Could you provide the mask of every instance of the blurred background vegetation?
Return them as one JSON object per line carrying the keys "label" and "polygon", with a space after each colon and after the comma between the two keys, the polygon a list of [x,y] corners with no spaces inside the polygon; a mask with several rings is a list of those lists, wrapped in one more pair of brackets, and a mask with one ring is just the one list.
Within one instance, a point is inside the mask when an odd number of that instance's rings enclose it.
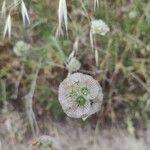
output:
{"label": "blurred background vegetation", "polygon": [[[57,120],[63,120],[66,116],[63,112],[58,101],[58,87],[60,83],[67,75],[67,70],[65,64],[73,48],[76,41],[78,44],[78,51],[76,52],[76,56],[81,63],[81,68],[79,72],[87,73],[97,79],[103,88],[104,96],[104,102],[101,110],[98,114],[94,115],[85,122],[90,123],[95,123],[99,119],[102,126],[112,125],[113,124],[130,129],[143,125],[150,120],[150,35],[150,2],[147,0],[100,0],[99,8],[94,9],[94,2],[91,0],[67,0],[68,18],[68,38],[66,35],[55,38],[55,35],[58,23],[57,11],[59,1],[43,0],[25,0],[31,23],[28,25],[24,26],[22,22],[20,9],[18,8],[11,12],[12,16],[12,35],[11,40],[5,38],[3,41],[3,32],[5,24],[5,20],[0,21],[0,111],[3,110],[6,101],[14,106],[17,111],[24,112],[25,108],[23,98],[29,91],[31,83],[34,78],[39,63],[40,61],[40,68],[38,72],[37,82],[35,92],[33,98],[33,108],[37,119],[47,115]],[[96,35],[96,47],[98,50],[98,58],[99,56],[98,66],[95,65],[95,57],[91,49],[89,34],[90,28],[90,18],[101,19],[105,21],[111,29],[105,36]],[[20,40],[31,45],[30,54],[23,57],[18,57],[15,55],[13,50],[16,44]],[[0,1],[0,7],[2,5],[3,0]],[[8,0],[8,3],[13,2]]]}

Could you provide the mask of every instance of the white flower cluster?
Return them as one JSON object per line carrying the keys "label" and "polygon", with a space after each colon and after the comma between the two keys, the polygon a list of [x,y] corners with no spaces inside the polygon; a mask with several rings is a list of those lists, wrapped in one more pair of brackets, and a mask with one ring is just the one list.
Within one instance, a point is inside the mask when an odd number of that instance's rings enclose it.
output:
{"label": "white flower cluster", "polygon": [[91,21],[91,30],[92,34],[97,34],[104,35],[111,30],[109,28],[107,25],[104,21],[100,19],[101,20],[95,20]]}
{"label": "white flower cluster", "polygon": [[16,55],[16,56],[21,57],[23,57],[27,55],[28,54],[31,47],[32,46],[28,44],[23,41],[18,41],[14,47],[13,50]]}
{"label": "white flower cluster", "polygon": [[76,73],[72,74],[68,77],[62,81],[59,87],[59,100],[63,110],[69,117],[86,119],[89,116],[97,112],[101,109],[101,106],[103,98],[102,88],[101,87],[97,81],[91,77],[91,76],[80,73]]}
{"label": "white flower cluster", "polygon": [[137,11],[133,10],[129,12],[128,17],[131,19],[133,19],[137,17],[138,15]]}

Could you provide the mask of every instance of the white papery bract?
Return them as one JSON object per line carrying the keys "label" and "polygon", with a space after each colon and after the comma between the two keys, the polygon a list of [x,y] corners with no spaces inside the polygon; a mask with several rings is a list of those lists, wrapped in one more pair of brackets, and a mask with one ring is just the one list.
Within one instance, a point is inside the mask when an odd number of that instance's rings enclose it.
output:
{"label": "white papery bract", "polygon": [[93,34],[97,34],[104,35],[111,30],[109,28],[108,26],[103,20],[99,19],[100,20],[95,20],[91,21],[91,33]]}
{"label": "white papery bract", "polygon": [[101,109],[101,106],[103,98],[102,89],[98,82],[92,77],[91,76],[80,73],[76,73],[72,74],[61,82],[59,88],[59,100],[63,110],[69,117],[77,118],[81,118],[84,119],[93,114],[97,112]]}

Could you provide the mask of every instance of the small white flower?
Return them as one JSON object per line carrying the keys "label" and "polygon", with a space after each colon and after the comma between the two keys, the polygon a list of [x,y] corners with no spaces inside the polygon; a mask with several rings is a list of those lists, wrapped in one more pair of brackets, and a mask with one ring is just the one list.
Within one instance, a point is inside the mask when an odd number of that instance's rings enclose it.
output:
{"label": "small white flower", "polygon": [[138,14],[137,11],[133,10],[129,12],[128,17],[131,19],[136,18]]}
{"label": "small white flower", "polygon": [[91,21],[91,30],[92,34],[97,34],[104,35],[111,30],[109,28],[108,26],[104,21],[100,19],[101,20],[95,20]]}
{"label": "small white flower", "polygon": [[18,41],[13,49],[13,50],[16,55],[16,56],[21,57],[26,56],[28,54],[31,47],[32,46],[22,41]]}
{"label": "small white flower", "polygon": [[77,118],[81,118],[84,119],[93,114],[99,111],[101,107],[103,97],[102,90],[101,86],[99,85],[98,81],[97,81],[91,77],[91,76],[80,73],[74,73],[62,81],[59,87],[59,100],[63,110],[69,117]]}

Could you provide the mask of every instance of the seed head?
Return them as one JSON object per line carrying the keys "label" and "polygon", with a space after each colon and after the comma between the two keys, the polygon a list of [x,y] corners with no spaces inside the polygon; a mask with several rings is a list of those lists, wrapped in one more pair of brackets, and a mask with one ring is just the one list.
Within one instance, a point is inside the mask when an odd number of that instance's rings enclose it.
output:
{"label": "seed head", "polygon": [[59,100],[63,110],[68,116],[75,118],[86,118],[91,115],[95,113],[100,110],[103,98],[102,89],[98,82],[94,79],[91,76],[80,73],[74,73],[62,81],[59,87]]}

